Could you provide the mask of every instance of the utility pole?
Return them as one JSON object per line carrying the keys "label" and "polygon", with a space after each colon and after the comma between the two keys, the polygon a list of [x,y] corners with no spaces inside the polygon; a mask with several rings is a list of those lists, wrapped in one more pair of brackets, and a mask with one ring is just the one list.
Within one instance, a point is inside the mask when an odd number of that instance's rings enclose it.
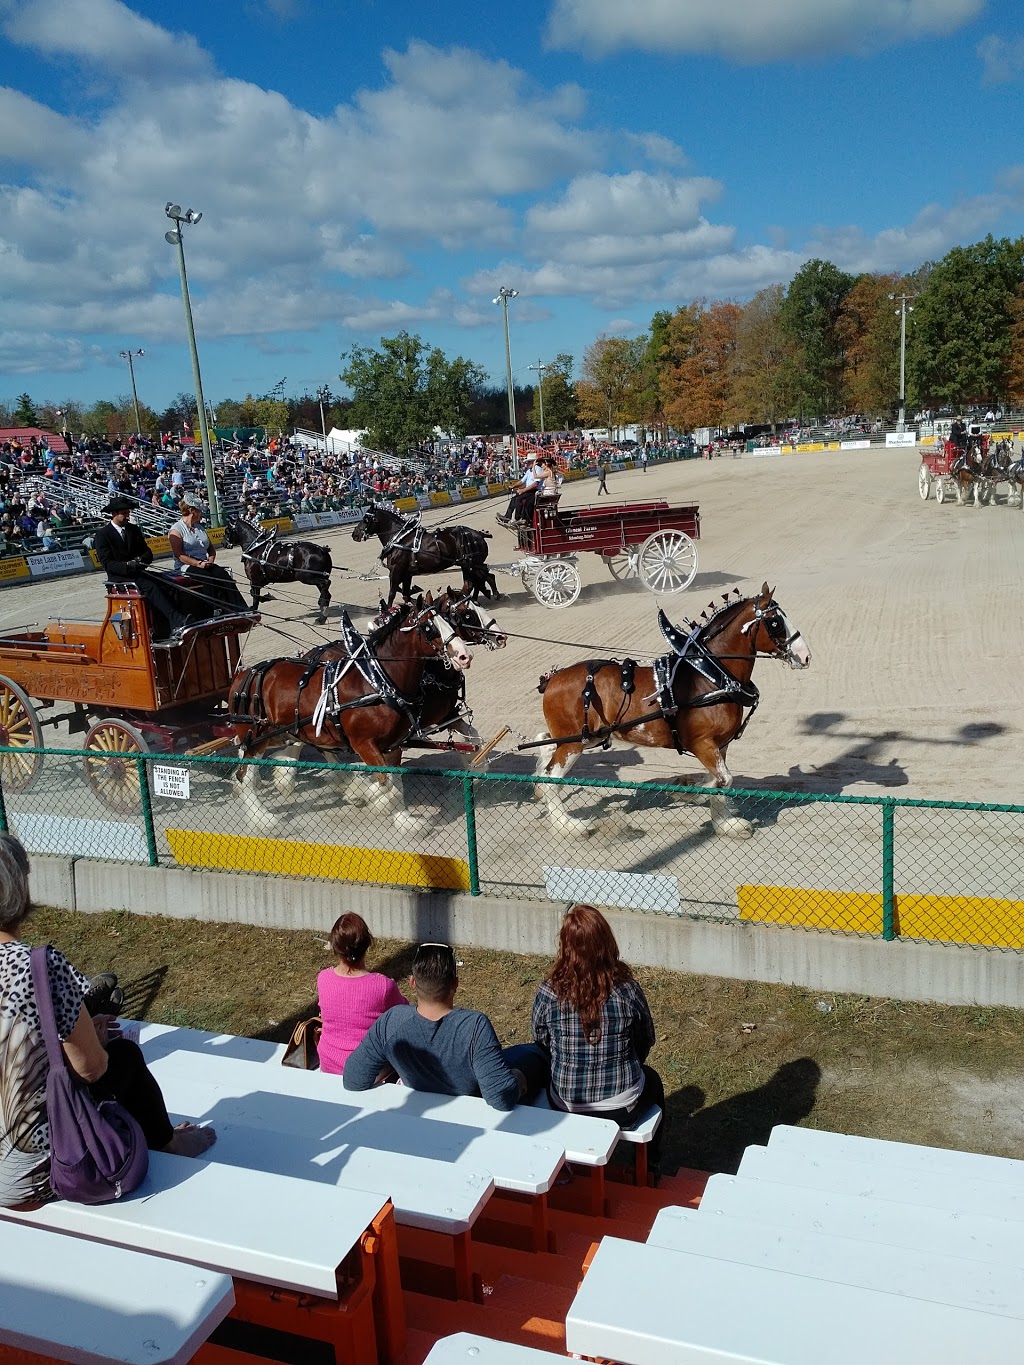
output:
{"label": "utility pole", "polygon": [[550,367],[538,360],[537,364],[527,367],[531,370],[536,370],[538,373],[538,386],[541,430],[539,434],[544,435],[545,429],[543,386],[544,372]]}
{"label": "utility pole", "polygon": [[136,350],[120,351],[119,356],[127,361],[131,380],[136,426],[136,434],[141,436],[141,420],[133,362],[134,357],[142,357],[146,353],[141,348]]}
{"label": "utility pole", "polygon": [[317,397],[319,402],[319,406],[324,447],[323,453],[325,458],[327,454],[327,440],[325,414],[325,404],[329,406],[332,397],[330,389],[327,385],[322,385],[317,392]]}
{"label": "utility pole", "polygon": [[887,296],[892,301],[898,301],[901,307],[895,312],[900,318],[901,325],[900,332],[900,369],[899,392],[899,413],[897,425],[897,430],[900,434],[905,431],[905,366],[907,313],[913,311],[912,302],[914,295],[892,293]]}
{"label": "utility pole", "polygon": [[180,206],[169,201],[165,207],[165,214],[175,225],[173,229],[165,233],[165,240],[170,244],[177,247],[180,279],[192,365],[196,400],[203,453],[205,475],[210,509],[211,524],[218,527],[222,524],[219,500],[216,484],[210,436],[199,364],[186,271],[182,234],[182,224],[196,225],[202,217],[202,213],[189,209],[183,214]]}
{"label": "utility pole", "polygon": [[500,304],[503,309],[505,351],[506,355],[506,372],[509,424],[512,446],[513,471],[518,475],[519,469],[516,435],[516,420],[508,316],[508,300],[518,296],[518,290],[502,286],[492,302],[496,305]]}

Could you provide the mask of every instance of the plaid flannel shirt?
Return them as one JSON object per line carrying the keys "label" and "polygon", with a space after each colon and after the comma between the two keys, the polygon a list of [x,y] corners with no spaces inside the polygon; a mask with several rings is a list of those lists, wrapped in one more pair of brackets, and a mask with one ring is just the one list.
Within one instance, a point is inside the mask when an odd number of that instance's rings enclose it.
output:
{"label": "plaid flannel shirt", "polygon": [[532,1018],[534,1040],[549,1052],[551,1060],[551,1087],[567,1105],[585,1107],[621,1094],[642,1084],[642,1065],[655,1041],[654,1024],[644,992],[635,981],[626,981],[615,987],[603,1007],[600,1037],[596,1043],[588,1042],[575,1009],[559,1000],[547,982],[541,983],[534,1000]]}

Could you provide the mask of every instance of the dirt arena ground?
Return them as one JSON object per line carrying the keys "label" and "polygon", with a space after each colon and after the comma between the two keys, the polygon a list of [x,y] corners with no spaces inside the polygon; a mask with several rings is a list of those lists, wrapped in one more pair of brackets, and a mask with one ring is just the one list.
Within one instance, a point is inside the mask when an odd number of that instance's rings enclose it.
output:
{"label": "dirt arena ground", "polygon": [[[737,781],[762,788],[1012,802],[1020,800],[1018,701],[1013,691],[1024,654],[1024,618],[1017,601],[1024,549],[1024,517],[1016,508],[939,505],[918,498],[917,451],[876,449],[756,460],[693,461],[610,476],[613,499],[699,502],[703,524],[699,572],[691,589],[662,603],[676,620],[736,586],[746,594],[766,579],[812,649],[812,666],[802,674],[762,661],[754,674],[762,693],[762,708],[729,759]],[[655,599],[638,584],[615,582],[596,555],[580,556],[584,589],[576,605],[556,612],[539,606],[516,578],[499,576],[499,587],[510,594],[496,606],[498,621],[509,632],[546,639],[512,639],[503,653],[477,652],[468,694],[480,733],[489,737],[505,722],[524,738],[542,729],[536,680],[548,667],[602,654],[653,654],[661,650]],[[55,616],[92,617],[101,613],[101,582],[92,576],[6,588],[0,595],[0,630]],[[698,778],[695,761],[647,751],[586,756],[575,773],[636,778]],[[312,625],[315,590],[286,585],[266,608],[268,626],[281,626],[306,645],[326,637]],[[502,504],[492,501],[424,514],[428,524],[453,519],[492,531],[491,562],[509,562],[515,555],[513,534],[494,523]],[[318,535],[353,575],[373,571],[378,545],[356,545],[347,528]],[[363,620],[385,584],[335,574],[334,596]],[[262,627],[252,635],[246,658],[292,653],[296,642]],[[580,505],[595,499],[595,481],[566,485],[563,505]],[[220,561],[239,569],[238,551],[224,551]],[[48,730],[46,743],[62,742]],[[522,757],[508,765],[523,771]]]}

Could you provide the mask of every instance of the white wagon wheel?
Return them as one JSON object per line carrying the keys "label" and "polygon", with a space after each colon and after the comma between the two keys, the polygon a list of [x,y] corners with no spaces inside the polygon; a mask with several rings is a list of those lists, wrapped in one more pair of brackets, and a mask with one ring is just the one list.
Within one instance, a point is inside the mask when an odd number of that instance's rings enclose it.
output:
{"label": "white wagon wheel", "polygon": [[136,755],[150,752],[143,735],[133,726],[120,718],[109,718],[92,725],[86,737],[84,747],[90,755],[84,759],[85,775],[88,783],[103,804],[113,811],[123,814],[133,814],[141,808],[142,803],[139,773],[134,759]]}
{"label": "white wagon wheel", "polygon": [[919,493],[922,500],[926,500],[929,498],[931,483],[929,472],[926,466],[922,464],[919,471],[919,479],[918,481]]}
{"label": "white wagon wheel", "polygon": [[[25,691],[18,684],[0,674],[0,746],[13,750],[42,748],[42,731],[32,703]],[[0,755],[0,777],[4,791],[13,793],[28,791],[35,782],[43,765],[42,753],[12,753]]]}
{"label": "white wagon wheel", "polygon": [[693,540],[682,531],[671,529],[654,532],[642,545],[638,558],[638,574],[643,584],[651,593],[668,594],[680,592],[690,585],[697,572],[698,561],[697,550]]}
{"label": "white wagon wheel", "polygon": [[943,476],[939,476],[936,482],[935,499],[940,505],[945,502],[947,495],[945,480]]}
{"label": "white wagon wheel", "polygon": [[554,609],[567,607],[575,603],[580,595],[582,587],[582,580],[574,564],[567,560],[553,560],[540,567],[530,585],[537,601],[543,606]]}
{"label": "white wagon wheel", "polygon": [[638,578],[638,566],[639,546],[631,545],[611,555],[603,556],[604,563],[613,578],[620,581]]}

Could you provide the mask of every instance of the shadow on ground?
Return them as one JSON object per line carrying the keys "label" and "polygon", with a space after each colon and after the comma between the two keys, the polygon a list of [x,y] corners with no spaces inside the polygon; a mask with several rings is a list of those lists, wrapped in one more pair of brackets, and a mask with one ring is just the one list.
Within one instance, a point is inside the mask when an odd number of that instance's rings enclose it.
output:
{"label": "shadow on ground", "polygon": [[798,1124],[810,1115],[816,1102],[821,1070],[813,1059],[804,1057],[781,1065],[767,1083],[752,1090],[741,1092],[714,1105],[704,1107],[704,1094],[697,1086],[688,1086],[667,1097],[666,1116],[666,1145],[673,1162],[693,1169],[712,1172],[736,1173],[745,1148],[751,1145],[766,1145],[773,1127],[779,1124]]}

